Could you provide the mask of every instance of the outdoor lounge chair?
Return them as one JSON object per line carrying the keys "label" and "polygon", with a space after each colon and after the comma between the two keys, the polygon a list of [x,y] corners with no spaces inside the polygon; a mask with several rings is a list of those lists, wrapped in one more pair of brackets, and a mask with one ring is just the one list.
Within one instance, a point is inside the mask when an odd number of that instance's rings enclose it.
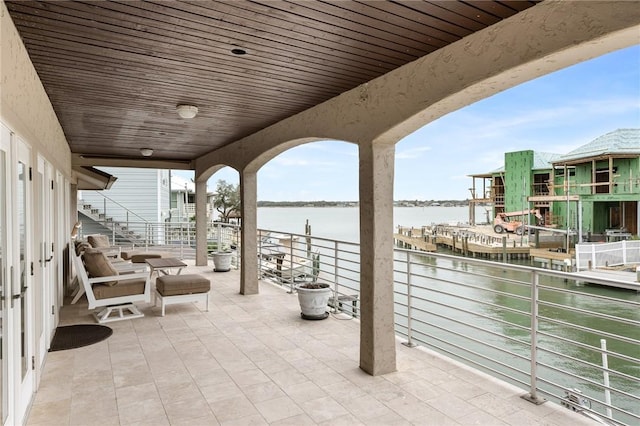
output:
{"label": "outdoor lounge chair", "polygon": [[[127,273],[148,272],[150,268],[145,264],[135,263],[111,256],[109,250],[106,254],[110,263],[119,274]],[[71,251],[75,265],[75,257],[79,257],[79,263],[83,262],[81,257],[84,252],[99,252],[103,250],[94,248],[87,242],[79,241],[72,241],[70,247],[74,247]],[[72,294],[73,298],[70,304],[75,304],[85,293],[84,287],[79,283],[77,274],[73,279],[71,287],[76,289]]]}
{"label": "outdoor lounge chair", "polygon": [[98,249],[104,253],[109,257],[120,258],[121,252],[121,247],[119,246],[111,245],[109,238],[105,235],[101,234],[91,234],[93,235],[88,235],[86,239],[88,244],[93,248]]}
{"label": "outdoor lounge chair", "polygon": [[74,253],[73,258],[74,265],[79,283],[87,297],[89,309],[104,308],[98,312],[94,312],[94,316],[99,323],[104,323],[119,320],[137,318],[145,315],[133,304],[137,302],[150,303],[150,275],[147,269],[130,272],[119,273],[113,266],[105,254],[98,251],[85,251],[81,256]]}

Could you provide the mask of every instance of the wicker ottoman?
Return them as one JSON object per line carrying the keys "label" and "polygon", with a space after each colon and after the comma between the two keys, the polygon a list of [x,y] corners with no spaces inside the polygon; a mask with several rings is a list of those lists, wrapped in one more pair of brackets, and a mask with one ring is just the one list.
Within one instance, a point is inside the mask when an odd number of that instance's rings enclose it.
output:
{"label": "wicker ottoman", "polygon": [[165,306],[178,303],[193,302],[204,301],[207,312],[209,309],[209,299],[210,283],[209,279],[197,274],[186,274],[184,275],[167,275],[161,276],[156,279],[155,299],[154,306],[156,306],[159,300],[161,303],[161,315],[165,316]]}

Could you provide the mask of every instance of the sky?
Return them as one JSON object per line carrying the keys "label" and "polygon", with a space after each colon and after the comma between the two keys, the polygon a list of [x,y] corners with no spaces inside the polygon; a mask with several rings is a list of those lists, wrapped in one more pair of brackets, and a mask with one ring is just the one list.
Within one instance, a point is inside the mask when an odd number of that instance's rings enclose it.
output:
{"label": "sky", "polygon": [[[640,45],[636,45],[573,66],[533,80],[451,113],[423,127],[400,141],[396,146],[394,200],[463,200],[469,198],[472,179],[467,175],[490,172],[503,165],[504,153],[525,150],[564,154],[618,128],[640,128]],[[358,201],[358,154],[356,145],[337,141],[319,141],[292,148],[273,159],[258,171],[258,201]],[[208,186],[211,191],[220,178],[235,184],[239,181],[238,172],[226,167],[209,178]],[[174,172],[192,178],[192,172]]]}

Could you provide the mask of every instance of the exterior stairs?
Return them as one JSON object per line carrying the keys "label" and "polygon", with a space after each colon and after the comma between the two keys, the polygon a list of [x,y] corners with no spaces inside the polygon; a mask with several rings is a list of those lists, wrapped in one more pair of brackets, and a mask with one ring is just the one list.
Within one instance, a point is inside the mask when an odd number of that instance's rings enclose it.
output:
{"label": "exterior stairs", "polygon": [[78,214],[84,216],[95,223],[93,224],[105,229],[105,233],[111,234],[115,232],[116,240],[119,245],[143,245],[145,241],[144,237],[135,231],[127,228],[127,225],[114,220],[112,217],[106,217],[106,214],[99,209],[79,199],[78,204]]}

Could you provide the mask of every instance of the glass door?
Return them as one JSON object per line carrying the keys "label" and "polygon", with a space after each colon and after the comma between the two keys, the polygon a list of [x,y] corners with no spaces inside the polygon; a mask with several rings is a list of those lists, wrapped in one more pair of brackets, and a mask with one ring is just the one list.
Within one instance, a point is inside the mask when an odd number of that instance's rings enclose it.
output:
{"label": "glass door", "polygon": [[19,348],[18,408],[16,412],[18,421],[22,420],[33,394],[33,371],[35,360],[33,356],[34,337],[33,310],[31,279],[33,272],[33,265],[30,254],[30,186],[31,177],[30,158],[30,150],[22,141],[16,138],[13,148],[17,156],[14,166],[13,179],[15,179],[13,199],[15,212],[15,222],[13,227],[13,245],[14,249],[13,272],[12,306],[16,320],[15,327],[17,331],[17,348]]}
{"label": "glass door", "polygon": [[38,283],[38,289],[34,293],[35,302],[34,307],[37,348],[36,352],[37,356],[36,372],[39,376],[39,367],[43,364],[55,326],[55,305],[57,297],[57,291],[54,278],[54,240],[52,235],[54,227],[55,211],[52,205],[54,186],[50,164],[38,155],[37,166],[34,181],[34,185],[37,196],[33,199],[35,220],[34,227],[34,250],[33,257],[36,267],[36,273],[34,277],[34,282]]}

